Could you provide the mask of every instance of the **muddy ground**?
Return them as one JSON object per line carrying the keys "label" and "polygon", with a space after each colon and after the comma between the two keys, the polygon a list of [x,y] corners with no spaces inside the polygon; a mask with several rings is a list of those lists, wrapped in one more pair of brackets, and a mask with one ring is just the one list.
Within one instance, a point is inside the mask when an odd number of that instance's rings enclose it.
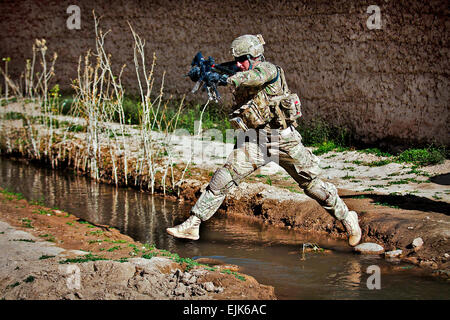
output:
{"label": "muddy ground", "polygon": [[108,226],[90,224],[69,213],[32,204],[12,194],[0,194],[0,299],[48,299],[52,300],[59,299],[199,299],[275,299],[274,288],[260,284],[252,277],[238,272],[239,267],[231,265],[217,265],[216,261],[201,261],[177,260],[178,257],[166,251],[144,245]]}

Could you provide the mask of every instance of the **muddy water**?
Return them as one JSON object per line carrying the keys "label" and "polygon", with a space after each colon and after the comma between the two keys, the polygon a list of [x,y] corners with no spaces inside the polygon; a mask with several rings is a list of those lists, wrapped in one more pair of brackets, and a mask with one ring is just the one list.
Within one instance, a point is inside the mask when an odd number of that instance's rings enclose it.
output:
{"label": "muddy water", "polygon": [[[445,281],[425,275],[417,267],[401,263],[397,264],[389,263],[378,257],[354,255],[344,241],[335,241],[287,230],[277,228],[236,218],[227,218],[217,215],[202,225],[199,241],[187,241],[175,239],[165,233],[165,228],[180,222],[189,210],[189,206],[131,189],[117,189],[112,186],[95,183],[86,178],[59,171],[40,168],[34,165],[14,161],[0,157],[0,187],[7,188],[11,191],[22,193],[27,199],[43,202],[46,206],[60,208],[94,223],[105,224],[117,227],[124,233],[143,243],[154,243],[159,248],[178,253],[181,257],[206,257],[219,259],[227,263],[239,265],[242,272],[253,276],[261,283],[274,286],[278,299],[450,299],[450,286]],[[381,289],[368,290],[367,282],[372,283],[370,274],[366,272],[370,265],[378,266],[381,272],[380,281]],[[333,251],[329,254],[307,253],[302,261],[301,250],[303,243],[316,243],[325,248]]]}

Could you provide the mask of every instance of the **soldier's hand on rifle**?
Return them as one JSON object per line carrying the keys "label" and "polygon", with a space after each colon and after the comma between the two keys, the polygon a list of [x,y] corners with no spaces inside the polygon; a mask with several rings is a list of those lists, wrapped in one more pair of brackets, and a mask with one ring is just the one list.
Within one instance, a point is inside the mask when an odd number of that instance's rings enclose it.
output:
{"label": "soldier's hand on rifle", "polygon": [[222,75],[218,73],[214,72],[209,72],[206,77],[205,82],[207,83],[216,84],[220,86],[224,86],[227,85],[227,80],[228,76],[226,75]]}

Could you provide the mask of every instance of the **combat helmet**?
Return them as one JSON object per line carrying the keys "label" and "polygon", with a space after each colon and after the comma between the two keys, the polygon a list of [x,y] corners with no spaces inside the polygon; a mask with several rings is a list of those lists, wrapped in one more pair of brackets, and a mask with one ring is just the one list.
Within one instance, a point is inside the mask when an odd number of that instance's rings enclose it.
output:
{"label": "combat helmet", "polygon": [[243,35],[237,38],[232,42],[231,46],[231,50],[232,54],[235,58],[246,55],[249,55],[254,58],[258,57],[263,54],[264,50],[263,46],[265,43],[261,34],[255,35]]}

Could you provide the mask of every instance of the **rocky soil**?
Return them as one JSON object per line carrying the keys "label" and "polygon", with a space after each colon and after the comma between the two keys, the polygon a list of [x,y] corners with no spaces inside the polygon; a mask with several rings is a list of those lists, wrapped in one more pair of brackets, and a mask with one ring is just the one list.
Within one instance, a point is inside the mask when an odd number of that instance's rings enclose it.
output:
{"label": "rocky soil", "polygon": [[273,287],[259,284],[253,277],[236,272],[237,266],[216,265],[211,267],[206,264],[181,262],[175,260],[173,255],[165,251],[146,247],[114,229],[107,226],[92,226],[65,212],[30,204],[13,196],[0,194],[0,261],[0,298],[8,300],[13,299],[49,300],[62,299],[105,299],[109,300],[122,299],[276,299]]}

